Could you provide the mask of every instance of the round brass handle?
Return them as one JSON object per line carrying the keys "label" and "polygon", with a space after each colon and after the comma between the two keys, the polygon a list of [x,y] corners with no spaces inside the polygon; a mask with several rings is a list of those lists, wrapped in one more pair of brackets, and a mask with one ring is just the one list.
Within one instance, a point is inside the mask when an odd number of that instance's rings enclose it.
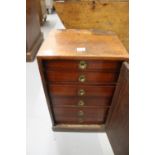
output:
{"label": "round brass handle", "polygon": [[78,119],[79,123],[83,123],[84,122],[83,118],[80,118]]}
{"label": "round brass handle", "polygon": [[79,97],[80,96],[84,96],[85,95],[85,91],[82,89],[81,88],[78,92]]}
{"label": "round brass handle", "polygon": [[86,79],[85,75],[80,75],[79,78],[79,82],[85,82],[86,80]]}
{"label": "round brass handle", "polygon": [[79,69],[82,69],[83,70],[87,68],[87,63],[84,61],[80,61],[79,64]]}
{"label": "round brass handle", "polygon": [[78,116],[84,116],[84,113],[81,109],[78,113]]}
{"label": "round brass handle", "polygon": [[83,100],[81,100],[78,102],[78,106],[84,106],[85,104]]}

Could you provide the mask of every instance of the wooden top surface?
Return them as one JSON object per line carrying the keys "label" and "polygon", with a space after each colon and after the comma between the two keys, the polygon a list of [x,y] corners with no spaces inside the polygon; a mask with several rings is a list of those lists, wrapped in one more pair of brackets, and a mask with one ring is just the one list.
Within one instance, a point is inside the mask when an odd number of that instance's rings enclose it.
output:
{"label": "wooden top surface", "polygon": [[79,2],[83,1],[81,2],[85,1],[83,2],[88,1],[95,1],[99,2],[97,1],[102,2],[128,2],[130,0],[54,0],[57,2],[71,2],[69,1],[73,2],[71,1],[76,2],[78,2],[81,1]]}
{"label": "wooden top surface", "polygon": [[39,58],[54,59],[78,59],[82,58],[89,59],[94,59],[115,60],[128,60],[128,53],[124,47],[123,45],[115,34],[111,32],[92,31],[88,30],[82,30],[66,29],[64,30],[52,30],[49,34],[49,35],[42,45],[37,56],[39,60]]}

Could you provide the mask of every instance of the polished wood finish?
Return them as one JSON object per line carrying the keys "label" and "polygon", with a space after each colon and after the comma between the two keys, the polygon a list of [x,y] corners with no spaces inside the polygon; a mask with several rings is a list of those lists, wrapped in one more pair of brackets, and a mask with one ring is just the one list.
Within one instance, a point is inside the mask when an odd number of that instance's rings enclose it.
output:
{"label": "polished wood finish", "polygon": [[108,72],[78,72],[72,71],[68,72],[64,71],[46,71],[47,80],[51,82],[72,82],[82,84],[80,83],[87,84],[91,83],[94,84],[99,84],[110,83],[114,83],[115,85],[116,81],[117,83],[118,73]]}
{"label": "polished wood finish", "polygon": [[112,102],[112,104],[109,115],[106,127],[106,132],[107,134],[115,155],[129,155],[129,72],[128,63],[124,63],[121,70],[120,75],[118,82],[119,84],[116,88]]}
{"label": "polished wood finish", "polygon": [[[82,97],[84,98],[72,96],[68,97],[68,96],[63,97],[57,96],[59,97],[53,96],[51,98],[52,104],[56,107],[69,107],[67,106],[72,107],[88,107],[86,106],[93,107],[95,106],[100,107],[109,107],[111,103],[111,97],[102,97],[104,96],[98,97]],[[84,102],[82,103],[84,104],[80,104],[80,101]]]}
{"label": "polished wood finish", "polygon": [[81,70],[79,67],[79,65],[81,61],[77,60],[69,60],[71,61],[63,60],[64,61],[59,60],[55,60],[49,61],[51,60],[46,60],[44,63],[47,70],[60,70],[58,69],[64,70],[68,69],[72,70],[76,71],[75,70],[83,71],[87,70],[85,71],[108,71],[106,70],[111,71],[116,71],[120,69],[121,65],[121,60],[120,62],[118,61],[94,61],[88,60],[90,61],[82,60],[87,64],[86,69]]}
{"label": "polished wood finish", "polygon": [[[121,42],[115,34],[111,32],[107,32],[83,30],[78,30],[71,29],[67,30],[52,30],[49,34],[49,35],[41,47],[38,54],[38,60],[40,58],[39,57],[44,58],[51,60],[55,59],[56,60],[61,60],[59,59],[67,60],[65,59],[78,60],[83,60],[87,59],[94,60],[113,60],[117,61],[128,60],[128,54],[126,50]],[[84,48],[87,50],[84,52],[77,52],[77,48]]]}
{"label": "polished wood finish", "polygon": [[43,87],[44,91],[47,104],[51,119],[53,127],[54,126],[56,125],[54,117],[53,107],[51,103],[51,100],[49,96],[50,96],[47,86],[47,84],[44,74],[44,69],[42,64],[42,60],[38,59],[37,60],[40,74]]}
{"label": "polished wood finish", "polygon": [[57,124],[57,125],[52,127],[53,131],[58,132],[62,132],[60,131],[67,132],[104,132],[105,130],[105,125],[97,124]]}
{"label": "polished wood finish", "polygon": [[[111,83],[115,84],[117,81],[119,70],[120,70],[121,62],[116,62],[110,61],[106,62],[98,61],[82,61],[86,64],[86,68],[85,69],[81,69],[79,66],[81,62],[81,61],[71,61],[73,60],[68,61],[64,61],[58,60],[60,61],[46,61],[44,62],[46,70],[46,76],[48,81],[52,83],[53,82],[70,82],[88,84],[86,83],[98,84]],[[67,72],[69,68],[69,70],[71,71]]]}
{"label": "polished wood finish", "polygon": [[115,86],[98,86],[82,85],[60,85],[52,84],[54,85],[49,85],[49,90],[51,94],[51,95],[56,96],[81,96],[77,93],[81,90],[84,90],[85,92],[86,93],[82,96],[97,96],[112,97],[113,93],[115,89]]}
{"label": "polished wood finish", "polygon": [[43,40],[43,36],[40,29],[39,21],[37,12],[36,7],[36,1],[34,0],[26,0],[26,61],[33,61],[40,46]]}
{"label": "polished wood finish", "polygon": [[[40,49],[37,57],[42,80],[48,105],[51,115],[53,122],[53,131],[63,131],[61,130],[69,131],[87,131],[85,130],[94,131],[104,131],[105,127],[106,120],[109,113],[109,109],[111,106],[111,102],[115,88],[117,84],[117,79],[119,75],[121,65],[124,60],[128,60],[128,54],[127,52],[115,34],[111,33],[99,33],[93,31],[83,30],[53,30],[49,35],[49,36]],[[83,53],[76,51],[77,47],[84,48],[88,49]]]}
{"label": "polished wood finish", "polygon": [[129,4],[128,0],[66,0],[64,1],[56,1],[54,4],[56,11],[64,25],[67,29],[94,29],[108,31],[112,31],[116,33],[128,51],[129,47]]}
{"label": "polished wood finish", "polygon": [[[70,107],[56,108],[54,107],[55,118],[57,122],[57,123],[61,123],[76,124],[102,124],[105,122],[106,116],[107,111],[108,113],[108,108],[94,107],[93,108],[87,107],[77,108],[79,107]],[[82,116],[79,115],[81,111],[82,115],[83,114]]]}

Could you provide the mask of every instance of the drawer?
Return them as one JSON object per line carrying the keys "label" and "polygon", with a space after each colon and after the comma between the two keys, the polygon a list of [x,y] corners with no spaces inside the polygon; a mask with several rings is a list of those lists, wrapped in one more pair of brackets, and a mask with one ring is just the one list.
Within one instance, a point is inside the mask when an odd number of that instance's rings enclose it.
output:
{"label": "drawer", "polygon": [[111,97],[53,97],[51,98],[53,106],[56,107],[62,107],[69,106],[76,107],[74,106],[79,107],[83,107],[90,106],[88,107],[94,106],[105,107],[109,107],[111,103]]}
{"label": "drawer", "polygon": [[102,108],[75,108],[71,107],[57,108],[55,106],[54,110],[55,118],[56,123],[61,123],[78,124],[96,124],[101,123],[101,124],[105,123],[106,115],[107,117],[108,108],[100,109]]}
{"label": "drawer", "polygon": [[44,65],[47,70],[59,69],[64,70],[113,70],[115,71],[120,69],[122,62],[118,61],[104,61],[98,60],[100,61],[86,60],[80,60],[82,61],[76,60],[46,60],[45,62],[44,60]]}
{"label": "drawer", "polygon": [[51,95],[54,96],[77,96],[82,97],[87,96],[91,97],[92,96],[96,96],[101,97],[99,96],[106,97],[112,97],[113,93],[115,89],[115,86],[95,86],[79,85],[60,85],[52,84],[54,85],[49,85],[49,90]]}
{"label": "drawer", "polygon": [[116,83],[118,78],[118,73],[116,72],[107,72],[109,71],[103,72],[86,72],[70,71],[46,71],[46,76],[48,81],[53,82],[73,82],[86,84],[89,83],[97,84],[98,83]]}

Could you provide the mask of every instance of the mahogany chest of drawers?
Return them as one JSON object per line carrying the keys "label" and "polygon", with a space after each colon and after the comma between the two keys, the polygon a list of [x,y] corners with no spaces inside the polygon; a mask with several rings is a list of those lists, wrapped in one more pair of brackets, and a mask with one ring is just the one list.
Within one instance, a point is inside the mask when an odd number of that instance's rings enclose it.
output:
{"label": "mahogany chest of drawers", "polygon": [[120,71],[121,66],[123,61],[128,60],[128,54],[122,44],[114,33],[108,32],[101,32],[85,30],[75,30],[72,29],[68,30],[55,30],[51,31],[48,37],[45,41],[41,47],[37,56],[38,63],[42,81],[48,105],[49,110],[53,124],[53,131],[104,131],[106,121],[115,89]]}

